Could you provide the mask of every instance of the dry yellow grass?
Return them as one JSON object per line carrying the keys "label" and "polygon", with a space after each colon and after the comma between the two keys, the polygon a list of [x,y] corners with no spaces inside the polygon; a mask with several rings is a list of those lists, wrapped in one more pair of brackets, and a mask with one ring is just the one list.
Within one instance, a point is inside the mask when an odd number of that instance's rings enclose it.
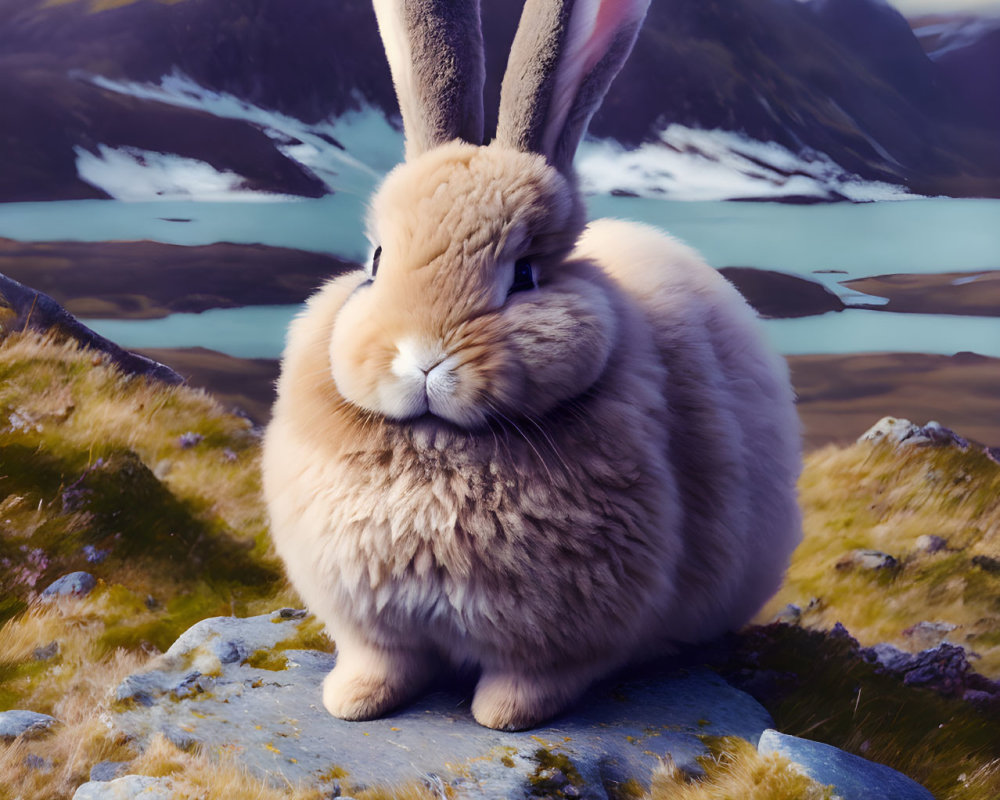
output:
{"label": "dry yellow grass", "polygon": [[[12,409],[34,429],[41,445],[57,454],[82,449],[95,459],[117,449],[132,450],[177,496],[196,501],[250,539],[264,532],[265,512],[260,499],[257,438],[246,420],[226,413],[214,398],[202,391],[183,386],[171,387],[127,376],[71,342],[58,343],[36,334],[10,334],[3,339],[2,362],[4,382],[0,383],[0,406]],[[189,449],[178,448],[178,439],[187,432],[203,436],[203,443]],[[204,457],[208,449],[213,449],[212,458]]]}
{"label": "dry yellow grass", "polygon": [[762,756],[750,742],[734,737],[726,737],[710,742],[710,755],[700,758],[699,762],[705,771],[704,778],[693,779],[670,762],[664,763],[654,774],[650,793],[643,795],[642,800],[829,800],[833,795],[830,789],[822,786],[795,769],[789,760],[777,754]]}
{"label": "dry yellow grass", "polygon": [[[956,626],[946,638],[971,650],[975,669],[993,678],[1000,678],[1000,466],[972,447],[965,452],[956,447],[902,447],[866,443],[843,449],[828,447],[809,456],[799,485],[806,537],[794,555],[784,585],[760,618],[766,619],[790,602],[803,608],[802,625],[825,630],[840,622],[865,646],[888,642],[911,652],[928,646],[928,641],[908,630],[922,621]],[[892,555],[897,566],[878,570],[849,564],[850,553],[859,549],[870,549]],[[931,553],[917,544],[920,536],[939,536],[947,543],[943,549]]]}
{"label": "dry yellow grass", "polygon": [[[44,798],[54,800],[71,798],[77,787],[88,779],[90,768],[102,760],[128,760],[136,756],[125,740],[114,736],[109,727],[111,691],[125,676],[137,670],[146,659],[144,654],[118,650],[95,660],[93,654],[93,637],[102,624],[85,600],[68,600],[52,606],[34,609],[7,622],[0,630],[0,672],[26,663],[30,668],[5,683],[9,691],[11,683],[19,696],[18,706],[53,715],[60,722],[48,734],[38,739],[20,740],[0,745],[0,797]],[[47,662],[34,662],[33,651],[53,641],[59,641],[59,654]],[[29,755],[47,760],[49,766],[39,769],[25,762]]]}
{"label": "dry yellow grass", "polygon": [[149,743],[143,754],[130,765],[130,773],[158,777],[170,777],[172,795],[180,800],[320,800],[329,795],[318,788],[273,783],[251,774],[238,761],[238,753],[228,750],[221,750],[213,756],[203,752],[188,752],[180,750],[161,735],[157,735]]}

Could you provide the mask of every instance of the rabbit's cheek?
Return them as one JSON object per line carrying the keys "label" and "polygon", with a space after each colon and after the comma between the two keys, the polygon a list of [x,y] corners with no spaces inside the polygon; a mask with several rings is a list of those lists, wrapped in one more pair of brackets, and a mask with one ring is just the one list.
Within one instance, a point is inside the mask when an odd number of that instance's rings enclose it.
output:
{"label": "rabbit's cheek", "polygon": [[562,306],[557,302],[547,302],[545,309],[522,315],[510,336],[511,350],[515,352],[523,374],[524,391],[523,410],[536,415],[546,412],[558,404],[586,392],[603,374],[615,345],[617,329],[612,313],[606,304],[591,305],[579,302],[578,298],[567,296],[566,305]]}
{"label": "rabbit's cheek", "polygon": [[329,341],[329,354],[331,375],[338,392],[346,400],[367,410],[377,410],[384,375],[389,374],[394,353],[392,348],[386,345],[381,328],[373,318],[364,314],[365,304],[357,301],[345,304],[335,322]]}

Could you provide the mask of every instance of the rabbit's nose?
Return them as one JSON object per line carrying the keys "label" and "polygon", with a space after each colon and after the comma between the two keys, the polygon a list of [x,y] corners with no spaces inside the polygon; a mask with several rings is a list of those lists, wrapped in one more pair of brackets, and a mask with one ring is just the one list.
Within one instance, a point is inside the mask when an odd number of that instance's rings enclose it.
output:
{"label": "rabbit's nose", "polygon": [[392,370],[398,377],[427,376],[447,359],[447,355],[440,346],[421,342],[411,338],[402,339],[396,343],[397,354],[392,363]]}

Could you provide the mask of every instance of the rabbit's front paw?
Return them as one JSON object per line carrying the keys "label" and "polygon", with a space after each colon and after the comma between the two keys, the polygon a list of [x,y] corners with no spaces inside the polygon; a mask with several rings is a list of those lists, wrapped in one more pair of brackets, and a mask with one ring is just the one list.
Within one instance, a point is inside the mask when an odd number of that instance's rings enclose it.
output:
{"label": "rabbit's front paw", "polygon": [[594,678],[598,671],[592,667],[572,670],[558,670],[539,674],[511,672],[484,672],[477,685],[472,705],[473,716],[481,725],[498,730],[515,731],[534,727],[563,710],[578,698]]}
{"label": "rabbit's front paw", "polygon": [[330,714],[341,719],[355,721],[373,719],[384,714],[416,694],[423,688],[430,676],[429,664],[418,655],[397,652],[393,653],[366,648],[362,650],[353,648],[349,653],[338,652],[337,664],[323,681],[323,703]]}

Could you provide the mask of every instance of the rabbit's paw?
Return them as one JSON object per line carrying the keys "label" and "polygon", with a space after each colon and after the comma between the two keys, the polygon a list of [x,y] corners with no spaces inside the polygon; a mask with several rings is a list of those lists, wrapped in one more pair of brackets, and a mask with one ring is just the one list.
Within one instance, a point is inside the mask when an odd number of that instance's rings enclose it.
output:
{"label": "rabbit's paw", "polygon": [[428,680],[429,670],[422,659],[399,653],[392,654],[371,650],[363,653],[339,654],[337,664],[323,681],[323,703],[330,714],[341,719],[355,721],[372,719],[381,716],[419,692]]}
{"label": "rabbit's paw", "polygon": [[558,671],[545,674],[531,674],[515,672],[484,672],[477,685],[472,705],[473,716],[480,724],[490,728],[509,731],[522,730],[533,727],[560,712],[576,699],[593,679],[593,673],[590,669],[572,673]]}

